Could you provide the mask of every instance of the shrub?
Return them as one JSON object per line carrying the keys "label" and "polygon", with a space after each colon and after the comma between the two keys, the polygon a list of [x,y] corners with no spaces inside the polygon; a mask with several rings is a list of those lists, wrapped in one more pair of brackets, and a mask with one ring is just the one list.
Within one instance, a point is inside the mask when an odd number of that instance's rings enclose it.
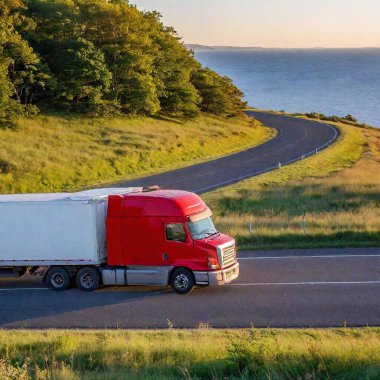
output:
{"label": "shrub", "polygon": [[11,163],[2,159],[0,159],[0,174],[8,174],[12,170],[13,166]]}
{"label": "shrub", "polygon": [[346,116],[342,118],[342,121],[346,120],[351,122],[353,123],[357,123],[358,121],[355,117],[349,114],[347,115]]}

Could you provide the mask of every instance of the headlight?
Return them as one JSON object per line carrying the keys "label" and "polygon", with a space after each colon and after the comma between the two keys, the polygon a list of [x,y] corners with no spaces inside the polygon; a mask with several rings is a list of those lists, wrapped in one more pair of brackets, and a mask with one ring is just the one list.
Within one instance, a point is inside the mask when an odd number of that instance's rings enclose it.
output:
{"label": "headlight", "polygon": [[217,259],[213,256],[212,255],[208,255],[208,267],[213,270],[220,269],[220,265],[218,259]]}

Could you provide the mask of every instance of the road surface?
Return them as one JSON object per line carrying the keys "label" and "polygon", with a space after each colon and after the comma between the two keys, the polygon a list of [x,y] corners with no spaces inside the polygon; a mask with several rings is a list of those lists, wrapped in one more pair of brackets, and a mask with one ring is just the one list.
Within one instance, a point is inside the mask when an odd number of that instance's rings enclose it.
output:
{"label": "road surface", "polygon": [[240,254],[241,275],[233,284],[212,288],[198,288],[188,295],[183,296],[175,294],[169,288],[147,287],[103,288],[93,293],[84,293],[76,289],[58,293],[44,287],[40,282],[30,278],[9,280],[0,278],[0,328],[167,328],[169,324],[179,328],[193,328],[204,322],[214,327],[244,328],[253,325],[260,327],[315,327],[380,325],[380,249],[376,248],[361,249],[345,249],[274,251],[248,251]]}
{"label": "road surface", "polygon": [[164,188],[174,188],[199,193],[203,193],[225,185],[231,184],[279,167],[279,163],[285,165],[316,153],[333,143],[339,135],[339,131],[333,126],[312,121],[285,116],[249,111],[248,115],[252,116],[261,121],[266,125],[278,129],[278,136],[264,144],[232,155],[181,169],[129,181],[120,182],[114,185],[115,187],[134,186],[145,186],[158,185]]}

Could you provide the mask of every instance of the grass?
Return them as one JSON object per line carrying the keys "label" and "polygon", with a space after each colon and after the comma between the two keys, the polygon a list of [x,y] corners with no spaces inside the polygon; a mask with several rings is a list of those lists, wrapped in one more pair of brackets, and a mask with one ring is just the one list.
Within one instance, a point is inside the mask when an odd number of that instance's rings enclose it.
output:
{"label": "grass", "polygon": [[194,120],[184,122],[180,120],[165,118],[115,118],[111,119],[49,116],[39,116],[20,120],[16,129],[0,129],[0,193],[15,193],[65,191],[114,182],[160,171],[186,166],[199,161],[230,153],[260,144],[274,136],[274,131],[246,119],[224,119],[208,116],[201,116]]}
{"label": "grass", "polygon": [[0,331],[0,380],[51,379],[180,379],[354,379],[378,379],[380,375],[380,329],[376,328],[350,329],[346,328],[334,329],[324,329],[282,330],[278,329],[220,330],[202,328],[191,330],[139,331],[22,331]]}
{"label": "grass", "polygon": [[[380,246],[380,131],[373,128],[360,128],[341,123],[333,123],[341,129],[341,136],[337,143],[314,156],[272,172],[255,177],[242,182],[204,195],[203,197],[215,212],[215,220],[220,230],[228,232],[235,237],[241,249],[261,248],[265,249],[284,248],[336,247],[359,246]],[[251,233],[248,227],[251,223]]]}

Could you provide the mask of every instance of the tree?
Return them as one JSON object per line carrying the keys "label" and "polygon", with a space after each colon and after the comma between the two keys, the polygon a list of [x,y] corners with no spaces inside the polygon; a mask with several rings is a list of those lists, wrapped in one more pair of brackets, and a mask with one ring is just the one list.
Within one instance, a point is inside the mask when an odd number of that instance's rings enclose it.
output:
{"label": "tree", "polygon": [[160,14],[156,12],[141,12],[126,0],[1,0],[0,5],[0,104],[4,105],[1,112],[9,114],[12,107],[27,109],[32,104],[62,107],[88,112],[98,112],[134,114],[154,114],[158,112],[180,116],[191,117],[201,111],[228,116],[240,113],[245,104],[241,99],[242,95],[229,78],[223,77],[208,69],[203,69],[184,45],[174,29],[163,25]]}
{"label": "tree", "polygon": [[13,94],[20,103],[25,105],[32,104],[33,98],[38,91],[43,89],[50,78],[49,71],[46,66],[41,64],[39,58],[25,40],[23,40],[19,34],[14,34],[3,47],[3,55],[9,59],[8,71],[10,80],[13,85]]}
{"label": "tree", "polygon": [[13,121],[16,115],[19,110],[18,104],[13,100],[10,97],[12,93],[12,85],[9,79],[7,71],[9,63],[9,60],[5,59],[0,56],[0,126],[6,125]]}
{"label": "tree", "polygon": [[113,78],[108,98],[119,103],[123,112],[132,113],[155,114],[160,108],[155,84],[152,77],[154,54],[152,47],[152,42],[149,36],[149,25],[139,11],[134,7],[123,1],[89,0],[76,0],[84,21],[84,30],[83,37],[91,41],[104,53],[106,61]]}
{"label": "tree", "polygon": [[83,39],[67,40],[61,42],[49,41],[49,53],[45,58],[57,82],[55,90],[56,96],[60,99],[74,103],[72,108],[83,110],[99,110],[104,104],[103,95],[109,91],[112,76],[106,65],[103,53],[90,42]]}
{"label": "tree", "polygon": [[191,76],[198,66],[193,56],[185,47],[180,40],[175,30],[164,26],[160,20],[160,14],[156,12],[149,12],[144,14],[145,18],[151,23],[151,38],[155,46],[155,55],[153,76],[157,90],[161,108],[165,113],[181,115],[188,117],[195,116],[199,110],[197,105],[201,100],[198,92],[191,82]]}
{"label": "tree", "polygon": [[236,116],[242,113],[243,109],[246,107],[246,103],[241,100],[243,93],[233,84],[232,80],[227,77],[222,77],[218,74],[208,68],[201,68],[193,74],[192,82],[199,92],[202,99],[200,107],[203,112],[224,116]]}
{"label": "tree", "polygon": [[25,6],[20,0],[4,0],[0,5],[0,88],[2,109],[1,114],[1,119],[11,121],[17,115],[21,115],[32,104],[34,95],[44,88],[50,77],[46,66],[41,64],[38,56],[33,50],[27,41],[22,37],[17,28],[25,30],[33,26],[33,21],[21,14]]}

